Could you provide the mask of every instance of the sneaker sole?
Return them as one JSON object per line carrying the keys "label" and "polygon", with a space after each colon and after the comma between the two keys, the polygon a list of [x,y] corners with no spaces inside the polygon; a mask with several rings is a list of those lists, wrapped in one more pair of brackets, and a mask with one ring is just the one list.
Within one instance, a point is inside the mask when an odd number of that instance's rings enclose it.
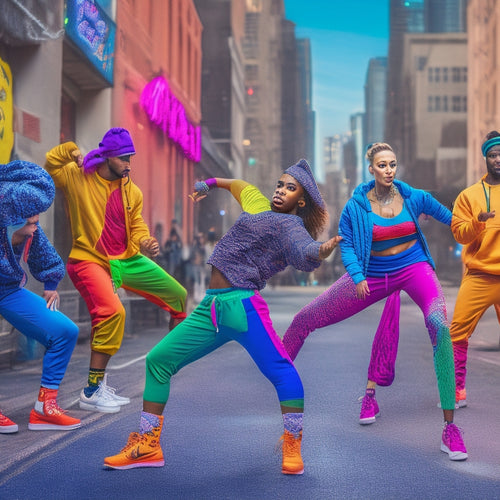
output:
{"label": "sneaker sole", "polygon": [[468,454],[464,452],[459,451],[453,452],[443,443],[441,445],[441,451],[447,453],[449,456],[450,460],[457,461],[462,461],[467,459],[468,458]]}
{"label": "sneaker sole", "polygon": [[291,475],[300,475],[304,473],[304,469],[303,469],[299,471],[291,471],[282,469],[282,473],[284,474]]}
{"label": "sneaker sole", "polygon": [[362,419],[360,417],[359,422],[359,424],[364,425],[366,425],[371,424],[376,422],[376,417],[378,417],[380,416],[380,412],[373,417],[370,417]]}
{"label": "sneaker sole", "polygon": [[[467,407],[467,403],[466,400],[461,400],[455,403],[455,410],[461,408]],[[437,407],[441,409],[441,404],[442,403],[438,402]]]}
{"label": "sneaker sole", "polygon": [[119,405],[115,406],[103,407],[105,406],[100,406],[79,401],[79,405],[80,409],[91,411],[95,411],[105,413],[115,413],[120,411],[120,407]]}
{"label": "sneaker sole", "polygon": [[129,404],[130,404],[130,400],[126,401],[125,400],[123,401],[119,401],[121,400],[114,399],[114,401],[117,405],[122,406]]}
{"label": "sneaker sole", "polygon": [[112,465],[104,463],[104,467],[119,470],[126,470],[135,468],[158,467],[163,467],[165,463],[163,459],[162,461],[148,462],[133,463],[126,465]]}
{"label": "sneaker sole", "polygon": [[18,432],[18,425],[16,424],[13,425],[0,427],[0,434],[7,434],[14,433]]}
{"label": "sneaker sole", "polygon": [[29,423],[28,425],[28,429],[33,431],[56,430],[73,430],[81,427],[81,423],[69,425],[63,426],[65,425],[47,424],[35,424]]}

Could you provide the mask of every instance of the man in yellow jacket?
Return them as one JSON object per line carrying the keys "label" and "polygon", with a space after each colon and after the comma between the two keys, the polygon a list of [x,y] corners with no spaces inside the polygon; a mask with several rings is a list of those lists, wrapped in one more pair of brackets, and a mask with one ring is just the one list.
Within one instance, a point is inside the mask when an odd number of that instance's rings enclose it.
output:
{"label": "man in yellow jacket", "polygon": [[130,402],[128,398],[117,395],[114,389],[107,385],[105,370],[110,359],[119,349],[123,338],[125,322],[125,310],[116,292],[120,286],[139,294],[169,312],[171,316],[170,328],[186,317],[185,308],[186,290],[151,259],[159,254],[159,243],[151,236],[142,216],[143,197],[141,191],[130,179],[130,157],[136,153],[128,130],[121,128],[111,128],[104,136],[97,149],[91,151],[84,158],[75,142],[67,142],[56,147],[47,153],[45,167],[53,179],[56,186],[62,190],[67,200],[72,234],[72,247],[67,264],[68,273],[75,286],[86,302],[92,321],[91,350],[88,384],[80,393],[80,408],[88,410],[113,413],[119,411],[121,406]]}
{"label": "man in yellow jacket", "polygon": [[492,305],[500,304],[500,233],[500,216],[496,218],[496,210],[500,210],[500,132],[492,131],[487,135],[482,147],[482,153],[486,161],[487,172],[480,181],[467,188],[459,194],[454,206],[451,229],[457,242],[463,244],[462,257],[464,265],[464,272],[457,298],[450,333],[453,344],[456,376],[456,408],[466,406],[466,391],[465,387],[468,341],[484,312]]}

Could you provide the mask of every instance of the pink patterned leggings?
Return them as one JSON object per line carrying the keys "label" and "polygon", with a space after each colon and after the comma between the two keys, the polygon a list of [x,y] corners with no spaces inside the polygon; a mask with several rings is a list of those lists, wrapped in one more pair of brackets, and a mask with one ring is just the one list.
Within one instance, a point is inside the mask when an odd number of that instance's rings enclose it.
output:
{"label": "pink patterned leggings", "polygon": [[404,290],[423,312],[426,325],[433,348],[434,361],[442,407],[446,409],[453,409],[455,401],[455,390],[453,353],[447,319],[445,298],[435,272],[427,262],[419,262],[381,278],[375,277],[367,277],[370,294],[364,301],[356,298],[356,286],[347,272],[328,289],[297,313],[283,338],[284,345],[292,360],[295,359],[307,336],[314,330],[337,323],[352,316],[371,305],[400,290]]}

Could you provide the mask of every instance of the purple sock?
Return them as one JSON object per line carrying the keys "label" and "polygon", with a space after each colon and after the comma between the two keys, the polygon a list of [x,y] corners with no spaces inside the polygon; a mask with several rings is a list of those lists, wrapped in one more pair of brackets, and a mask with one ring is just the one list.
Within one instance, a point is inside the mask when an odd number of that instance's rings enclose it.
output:
{"label": "purple sock", "polygon": [[139,431],[141,435],[152,431],[154,428],[159,426],[160,420],[158,416],[154,414],[142,411],[140,421],[140,427]]}
{"label": "purple sock", "polygon": [[373,388],[367,388],[366,391],[366,395],[370,397],[375,397],[375,389]]}
{"label": "purple sock", "polygon": [[303,417],[303,413],[284,413],[283,416],[284,428],[289,432],[295,434],[293,435],[298,435],[302,429]]}

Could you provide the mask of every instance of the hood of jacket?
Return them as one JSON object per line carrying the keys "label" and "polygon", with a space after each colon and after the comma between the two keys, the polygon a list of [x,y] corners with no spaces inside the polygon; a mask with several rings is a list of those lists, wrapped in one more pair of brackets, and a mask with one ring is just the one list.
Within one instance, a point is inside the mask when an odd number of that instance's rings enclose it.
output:
{"label": "hood of jacket", "polygon": [[19,223],[28,218],[46,211],[52,203],[55,195],[55,186],[49,174],[42,167],[30,162],[18,160],[5,164],[0,164],[0,228]]}

